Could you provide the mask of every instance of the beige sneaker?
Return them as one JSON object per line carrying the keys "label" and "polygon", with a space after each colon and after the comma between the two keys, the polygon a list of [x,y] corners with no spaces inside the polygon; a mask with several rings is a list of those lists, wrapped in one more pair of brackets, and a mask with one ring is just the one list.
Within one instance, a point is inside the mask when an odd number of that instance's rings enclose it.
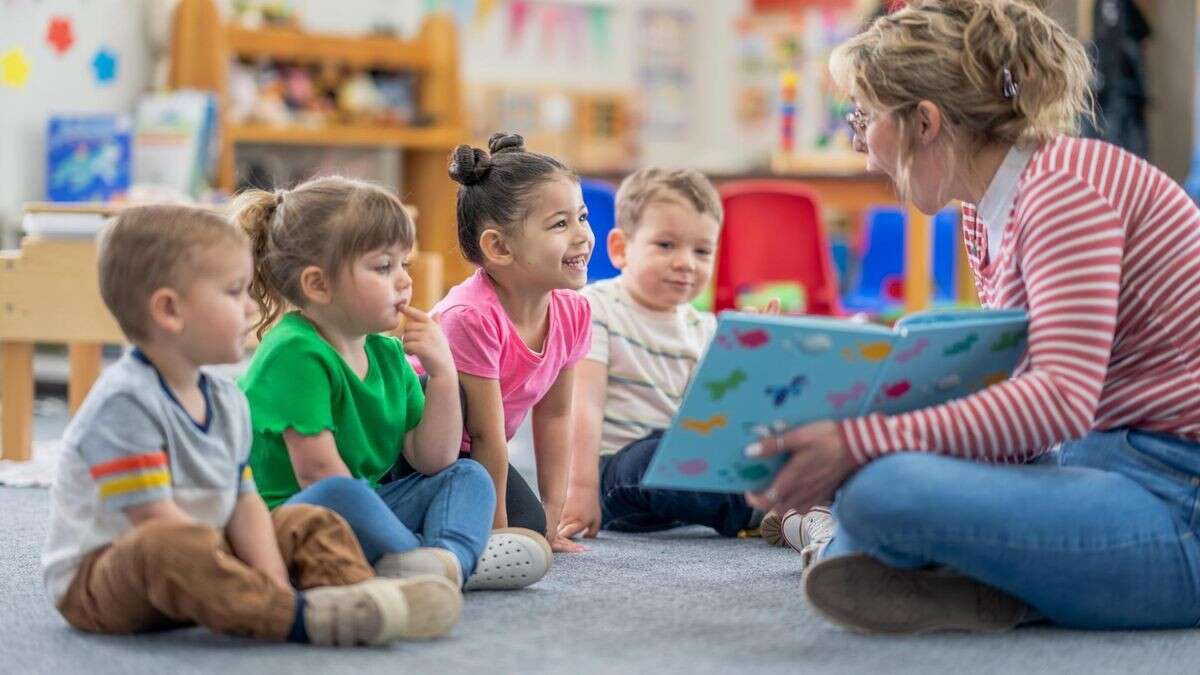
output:
{"label": "beige sneaker", "polygon": [[824,548],[834,536],[836,524],[829,507],[815,506],[805,513],[795,510],[789,510],[784,516],[781,523],[782,538],[787,545],[801,554],[801,568],[805,569],[817,559]]}
{"label": "beige sneaker", "polygon": [[553,555],[550,545],[541,534],[522,528],[502,528],[494,530],[489,539],[485,551],[478,561],[474,572],[466,582],[465,590],[507,590],[523,588],[535,583],[544,577],[552,565]]}
{"label": "beige sneaker", "polygon": [[818,613],[838,625],[858,633],[902,635],[949,630],[982,631],[1001,631],[1013,628],[1032,615],[1030,608],[1017,598],[975,580],[945,569],[923,569],[909,570],[892,568],[864,554],[852,554],[819,560],[806,571],[803,582],[804,591],[809,603]]}
{"label": "beige sneaker", "polygon": [[448,550],[434,547],[421,547],[401,553],[389,553],[381,556],[374,566],[375,571],[378,576],[392,578],[407,578],[418,575],[431,574],[444,576],[458,588],[462,588],[462,573],[461,566],[456,556]]}
{"label": "beige sneaker", "polygon": [[375,578],[351,585],[319,587],[305,591],[304,617],[306,630],[311,644],[329,646],[382,645],[404,639],[422,639],[445,635],[458,620],[462,604],[461,593],[442,577],[429,575],[402,580]]}
{"label": "beige sneaker", "polygon": [[760,535],[765,542],[772,546],[784,546],[785,544],[782,535],[781,526],[782,516],[774,510],[770,510],[764,515],[759,527]]}

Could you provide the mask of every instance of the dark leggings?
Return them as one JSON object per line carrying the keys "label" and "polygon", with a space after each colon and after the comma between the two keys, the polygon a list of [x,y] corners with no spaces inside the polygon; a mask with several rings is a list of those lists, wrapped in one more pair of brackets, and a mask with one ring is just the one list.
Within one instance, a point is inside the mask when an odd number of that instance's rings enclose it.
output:
{"label": "dark leggings", "polygon": [[505,501],[509,527],[519,527],[529,529],[539,533],[545,533],[547,526],[545,511],[540,500],[517,470],[510,464],[508,468]]}

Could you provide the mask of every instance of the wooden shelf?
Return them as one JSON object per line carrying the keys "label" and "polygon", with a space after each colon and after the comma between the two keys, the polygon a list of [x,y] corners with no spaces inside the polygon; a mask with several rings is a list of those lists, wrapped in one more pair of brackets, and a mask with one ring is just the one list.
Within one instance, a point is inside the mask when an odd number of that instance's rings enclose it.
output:
{"label": "wooden shelf", "polygon": [[822,153],[789,154],[779,153],[772,157],[771,166],[773,172],[777,174],[794,175],[816,174],[826,176],[840,175],[857,176],[867,174],[867,158],[864,154],[841,152]]}
{"label": "wooden shelf", "polygon": [[[413,38],[395,38],[376,35],[349,36],[309,32],[294,28],[268,27],[250,30],[228,23],[213,0],[178,0],[172,22],[171,57],[168,80],[170,87],[213,91],[222,106],[216,184],[219,189],[231,192],[238,187],[237,160],[239,148],[248,145],[332,146],[401,149],[403,185],[390,186],[421,212],[416,223],[421,250],[440,254],[444,260],[444,284],[454,284],[472,274],[473,268],[458,252],[455,207],[456,185],[445,173],[450,149],[469,138],[460,83],[458,37],[454,16],[444,12],[426,15]],[[330,64],[349,69],[368,69],[386,72],[416,72],[414,95],[420,119],[431,120],[436,126],[410,127],[372,123],[314,125],[294,123],[280,125],[235,122],[227,116],[230,65],[241,58],[294,64]]]}
{"label": "wooden shelf", "polygon": [[336,124],[309,127],[297,125],[277,126],[261,124],[228,124],[225,129],[228,141],[234,143],[263,143],[267,144],[402,147],[429,150],[450,150],[465,139],[463,130],[447,127],[411,127],[363,124],[359,125]]}
{"label": "wooden shelf", "polygon": [[427,70],[434,62],[428,51],[422,49],[420,43],[376,36],[348,37],[302,32],[296,29],[268,28],[251,30],[230,25],[226,32],[229,48],[235,55],[248,58],[266,58],[297,63],[319,63],[334,62],[354,67],[393,70]]}

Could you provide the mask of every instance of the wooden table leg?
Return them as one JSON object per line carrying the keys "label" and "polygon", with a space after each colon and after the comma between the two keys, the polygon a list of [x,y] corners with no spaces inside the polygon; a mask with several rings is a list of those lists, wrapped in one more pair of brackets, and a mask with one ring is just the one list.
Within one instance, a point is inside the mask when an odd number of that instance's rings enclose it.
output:
{"label": "wooden table leg", "polygon": [[31,455],[34,402],[34,387],[33,364],[34,346],[32,342],[4,341],[0,343],[0,371],[4,377],[0,393],[0,418],[2,458],[7,460],[28,461]]}
{"label": "wooden table leg", "polygon": [[69,376],[68,387],[69,413],[73,415],[77,412],[91,388],[99,376],[102,366],[102,343],[70,343],[68,347],[69,361]]}

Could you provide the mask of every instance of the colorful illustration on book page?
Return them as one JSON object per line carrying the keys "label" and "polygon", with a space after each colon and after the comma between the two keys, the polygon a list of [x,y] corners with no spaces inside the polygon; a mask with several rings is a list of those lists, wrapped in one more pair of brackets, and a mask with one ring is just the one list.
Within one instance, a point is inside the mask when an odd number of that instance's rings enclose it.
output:
{"label": "colorful illustration on book page", "polygon": [[724,414],[716,414],[706,419],[688,418],[683,418],[679,424],[682,428],[693,432],[702,436],[707,436],[715,430],[728,426],[728,417]]}
{"label": "colorful illustration on book page", "polygon": [[745,382],[747,377],[745,371],[739,368],[732,371],[728,376],[723,379],[706,381],[702,385],[708,390],[711,400],[715,402],[719,401],[728,393],[732,391]]}
{"label": "colorful illustration on book page", "polygon": [[991,351],[996,352],[1003,351],[1016,348],[1021,346],[1026,335],[1026,329],[1019,329],[1002,333],[990,347]]}
{"label": "colorful illustration on book page", "polygon": [[776,408],[783,406],[790,398],[800,396],[809,380],[805,375],[795,375],[791,380],[784,384],[778,385],[769,385],[764,388],[764,393],[772,402]]}
{"label": "colorful illustration on book page", "polygon": [[977,342],[979,338],[978,334],[971,333],[961,340],[950,345],[944,349],[943,354],[949,356],[961,355],[969,352],[973,345]]}
{"label": "colorful illustration on book page", "polygon": [[880,362],[887,358],[891,352],[892,344],[886,341],[880,341],[868,343],[858,342],[856,351],[849,348],[843,348],[842,353],[843,358],[849,362],[855,362],[858,358],[868,362]]}
{"label": "colorful illustration on book page", "polygon": [[732,350],[737,348],[752,350],[758,349],[770,343],[770,335],[766,330],[759,328],[744,330],[734,328],[732,331],[733,335],[718,335],[715,339],[718,345],[725,349]]}
{"label": "colorful illustration on book page", "polygon": [[783,348],[794,353],[813,356],[827,352],[832,348],[833,342],[831,338],[827,335],[821,334],[809,335],[798,341],[790,339],[784,339],[780,342]]}
{"label": "colorful illustration on book page", "polygon": [[827,399],[836,411],[841,412],[846,406],[859,400],[867,393],[868,386],[865,381],[859,380],[853,384],[850,388],[842,391],[832,391],[826,394]]}

